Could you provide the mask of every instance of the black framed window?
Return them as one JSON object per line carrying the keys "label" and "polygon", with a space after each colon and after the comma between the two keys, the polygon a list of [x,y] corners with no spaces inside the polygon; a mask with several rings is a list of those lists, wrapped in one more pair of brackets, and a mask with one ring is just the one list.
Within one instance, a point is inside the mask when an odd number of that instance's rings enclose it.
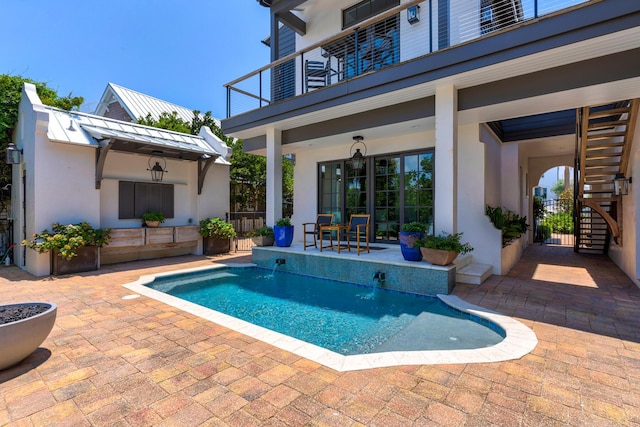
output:
{"label": "black framed window", "polygon": [[342,11],[343,29],[347,28],[374,16],[382,12],[392,8],[400,4],[400,0],[365,0]]}
{"label": "black framed window", "polygon": [[142,214],[149,210],[155,210],[163,213],[166,218],[174,218],[174,185],[168,184],[126,181],[119,181],[119,219],[134,219],[141,218]]}
{"label": "black framed window", "polygon": [[430,234],[434,232],[434,149],[430,149],[403,153],[391,154],[369,158],[361,170],[353,170],[349,160],[319,163],[319,213],[334,213],[336,222],[347,223],[351,214],[372,213],[372,232],[375,240],[381,242],[397,242],[400,229],[403,224],[418,221],[428,225]]}

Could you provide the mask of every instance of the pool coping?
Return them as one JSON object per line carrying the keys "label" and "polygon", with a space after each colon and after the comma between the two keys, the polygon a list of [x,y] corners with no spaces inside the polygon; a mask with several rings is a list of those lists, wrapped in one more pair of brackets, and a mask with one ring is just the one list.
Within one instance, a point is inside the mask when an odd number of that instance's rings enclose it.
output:
{"label": "pool coping", "polygon": [[135,281],[122,286],[139,294],[167,304],[217,324],[313,361],[340,372],[406,365],[454,364],[485,363],[519,359],[532,351],[538,343],[535,333],[520,321],[465,301],[454,295],[436,295],[445,303],[452,307],[495,323],[505,331],[506,338],[494,346],[475,349],[453,350],[399,351],[345,356],[307,342],[285,335],[228,315],[164,293],[145,286],[157,277],[163,277],[183,273],[190,273],[223,268],[237,268],[256,267],[251,263],[243,264],[220,264],[142,276]]}

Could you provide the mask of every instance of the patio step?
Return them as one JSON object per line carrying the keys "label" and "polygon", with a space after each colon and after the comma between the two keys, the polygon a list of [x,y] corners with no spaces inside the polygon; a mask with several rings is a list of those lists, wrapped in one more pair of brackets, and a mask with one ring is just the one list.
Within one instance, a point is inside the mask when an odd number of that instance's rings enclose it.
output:
{"label": "patio step", "polygon": [[456,280],[458,283],[462,283],[479,285],[483,283],[490,275],[491,277],[493,266],[486,264],[474,263],[470,263],[457,270],[456,276]]}

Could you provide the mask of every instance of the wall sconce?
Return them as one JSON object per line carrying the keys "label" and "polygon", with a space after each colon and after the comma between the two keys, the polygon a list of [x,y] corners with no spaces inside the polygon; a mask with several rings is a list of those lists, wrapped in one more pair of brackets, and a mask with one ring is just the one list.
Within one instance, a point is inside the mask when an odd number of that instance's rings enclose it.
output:
{"label": "wall sconce", "polygon": [[621,173],[617,173],[613,180],[614,188],[614,195],[619,196],[628,195],[629,185],[632,181],[632,177],[627,178]]}
{"label": "wall sconce", "polygon": [[[363,141],[364,138],[361,136],[354,136],[353,139],[355,141],[350,150],[351,160],[352,165],[355,170],[361,170],[364,165],[365,157],[367,150],[366,146]],[[356,148],[354,153],[354,148],[357,144],[361,144],[364,148],[364,156],[362,153],[360,148]]]}
{"label": "wall sconce", "polygon": [[[152,182],[160,182],[163,180],[163,176],[165,172],[169,172],[166,169],[166,159],[162,155],[162,151],[153,151],[148,161],[149,168],[147,170],[151,172]],[[152,166],[153,161],[156,163]]]}
{"label": "wall sconce", "polygon": [[22,149],[18,149],[16,145],[13,143],[9,143],[6,149],[6,163],[9,164],[20,164],[21,162],[21,155],[23,154],[23,150]]}
{"label": "wall sconce", "polygon": [[416,5],[416,6],[409,7],[407,10],[407,19],[409,23],[413,25],[414,24],[420,21],[420,6]]}

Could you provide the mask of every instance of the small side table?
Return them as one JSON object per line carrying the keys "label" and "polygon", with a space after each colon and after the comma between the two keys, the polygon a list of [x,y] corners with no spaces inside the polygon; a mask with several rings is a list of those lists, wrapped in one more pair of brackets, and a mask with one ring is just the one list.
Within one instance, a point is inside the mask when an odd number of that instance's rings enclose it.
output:
{"label": "small side table", "polygon": [[[320,251],[322,252],[324,248],[334,249],[333,238],[333,231],[337,232],[337,250],[339,254],[341,250],[340,243],[342,232],[348,230],[349,225],[345,224],[334,224],[332,225],[324,225],[320,226],[319,235]],[[325,232],[329,232],[330,241],[330,245],[326,246],[323,246],[323,237]]]}

